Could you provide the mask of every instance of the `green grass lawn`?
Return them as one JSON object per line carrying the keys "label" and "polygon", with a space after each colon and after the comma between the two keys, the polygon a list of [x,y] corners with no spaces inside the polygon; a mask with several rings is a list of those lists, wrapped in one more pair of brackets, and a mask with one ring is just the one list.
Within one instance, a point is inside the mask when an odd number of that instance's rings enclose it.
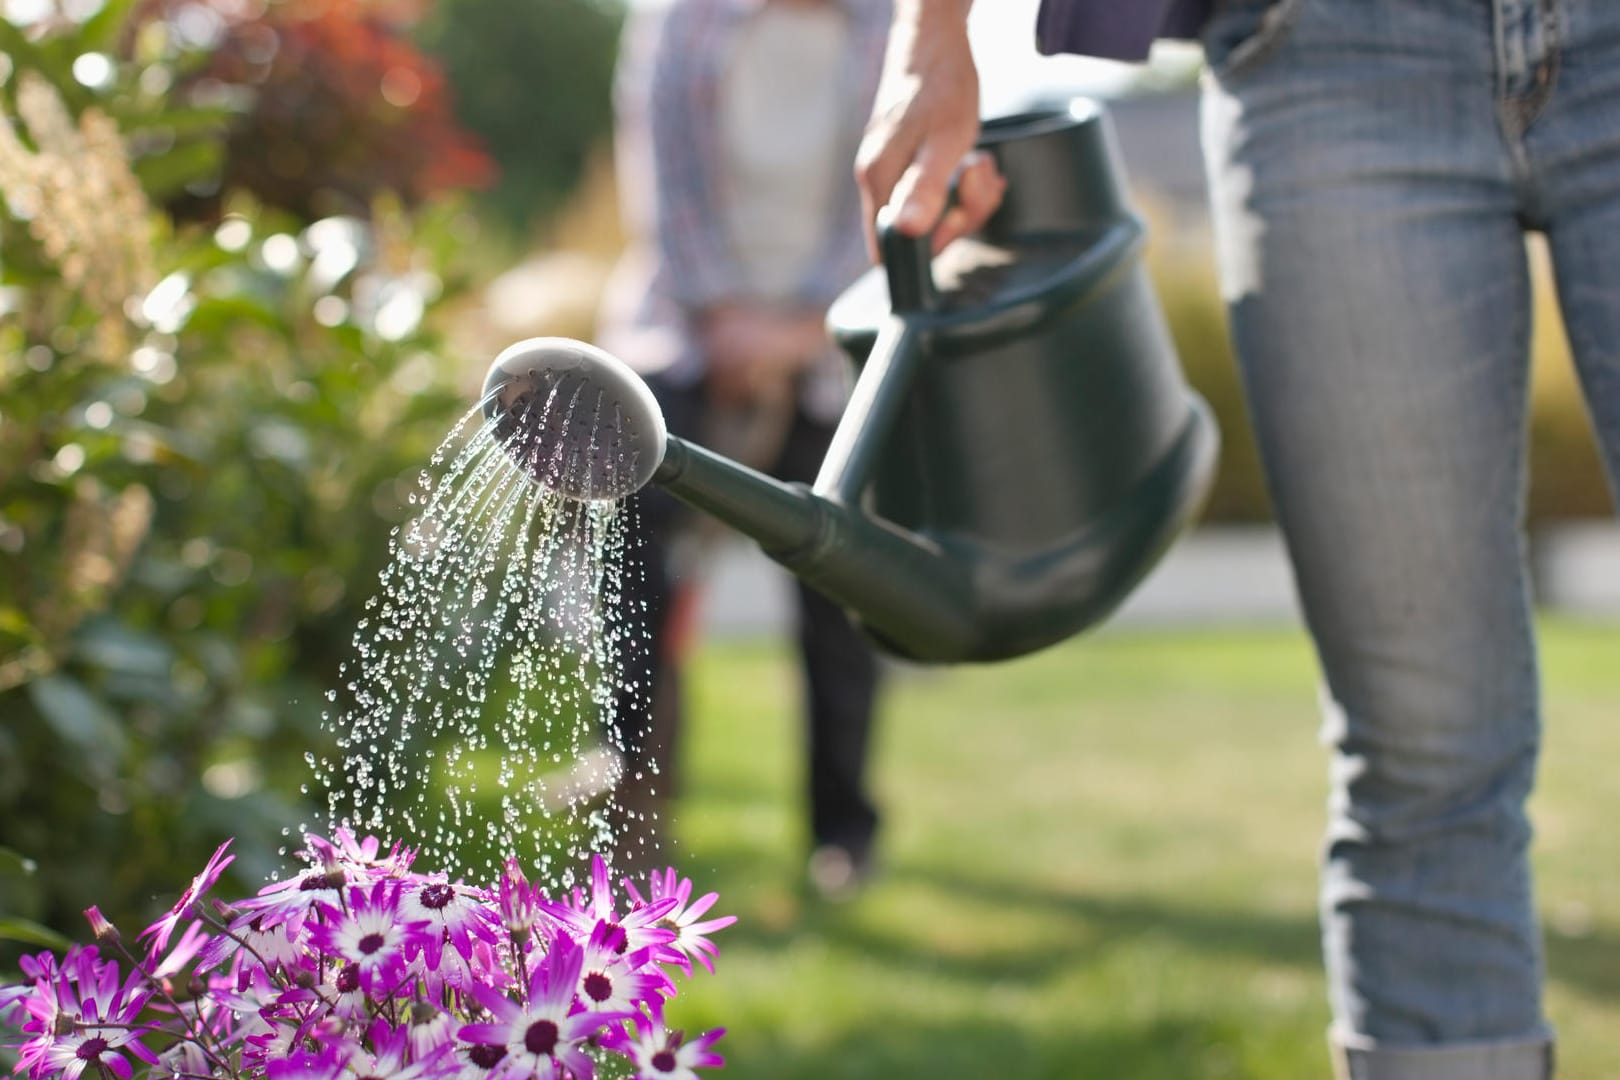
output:
{"label": "green grass lawn", "polygon": [[[685,986],[671,1020],[692,1029],[727,1024],[728,1076],[787,1078],[1303,1078],[1327,1075],[1323,1035],[1328,1020],[1316,944],[1314,859],[1323,818],[1325,758],[1316,738],[1314,661],[1302,636],[1287,631],[1097,634],[1025,661],[989,667],[899,671],[889,686],[873,770],[887,815],[881,878],[852,904],[827,908],[804,897],[797,672],[784,648],[720,644],[701,651],[692,670],[684,791],[673,826],[678,861],[743,921],[722,935],[718,974]],[[1549,735],[1535,811],[1551,979],[1549,1009],[1561,1033],[1561,1080],[1620,1077],[1620,834],[1607,827],[1620,811],[1612,770],[1620,759],[1620,631],[1553,623],[1543,633]]]}

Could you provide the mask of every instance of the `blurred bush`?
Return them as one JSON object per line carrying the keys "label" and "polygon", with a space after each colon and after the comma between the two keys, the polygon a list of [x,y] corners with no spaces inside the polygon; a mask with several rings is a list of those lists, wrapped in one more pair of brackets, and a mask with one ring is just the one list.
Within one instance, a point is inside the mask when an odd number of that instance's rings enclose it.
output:
{"label": "blurred bush", "polygon": [[[237,881],[251,889],[276,865],[284,831],[318,819],[298,798],[307,752],[323,752],[318,718],[421,467],[469,402],[441,345],[434,313],[463,287],[450,255],[470,242],[467,215],[446,203],[409,210],[380,183],[425,193],[411,168],[344,189],[373,192],[366,215],[307,220],[232,187],[242,117],[282,114],[256,96],[286,91],[284,80],[245,85],[237,101],[202,106],[187,92],[224,38],[184,33],[179,14],[114,4],[86,18],[54,17],[25,29],[0,25],[0,461],[0,938],[47,938],[49,926],[83,935],[81,909],[94,902],[129,928],[163,909],[224,836],[239,836]],[[179,191],[221,189],[218,221],[188,224],[159,208]],[[350,116],[360,144],[380,113],[360,110]]]}
{"label": "blurred bush", "polygon": [[555,211],[577,188],[593,152],[607,140],[612,124],[611,81],[623,11],[615,0],[542,0],[526,3],[490,3],[485,0],[436,0],[415,30],[416,39],[441,62],[456,92],[454,107],[458,120],[481,138],[500,168],[501,180],[485,199],[507,225],[525,237],[530,227]]}
{"label": "blurred bush", "polygon": [[268,7],[168,0],[169,23],[180,28],[196,22],[189,34],[209,45],[209,61],[185,77],[178,96],[191,103],[234,103],[222,182],[226,190],[250,190],[262,203],[306,217],[363,213],[378,192],[394,192],[413,205],[449,191],[489,187],[495,180],[494,165],[472,137],[453,122],[443,72],[405,37],[408,12],[358,0],[283,0]]}
{"label": "blurred bush", "polygon": [[[1271,512],[1256,448],[1250,432],[1241,383],[1226,331],[1225,317],[1206,237],[1181,235],[1156,225],[1148,259],[1186,374],[1214,411],[1222,436],[1222,458],[1204,519],[1213,523],[1250,523],[1270,520]],[[1543,246],[1532,242],[1531,255],[1534,288],[1533,391],[1530,421],[1530,482],[1528,516],[1532,529],[1559,520],[1611,516],[1611,499],[1565,339]]]}

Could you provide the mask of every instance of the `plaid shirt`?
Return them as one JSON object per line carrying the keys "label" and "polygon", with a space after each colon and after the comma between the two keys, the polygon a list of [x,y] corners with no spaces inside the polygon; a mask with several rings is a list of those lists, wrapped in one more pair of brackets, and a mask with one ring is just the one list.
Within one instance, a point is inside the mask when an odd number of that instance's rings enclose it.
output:
{"label": "plaid shirt", "polygon": [[[616,160],[624,220],[634,240],[609,286],[598,335],[602,345],[642,372],[664,372],[675,381],[692,381],[702,374],[703,360],[695,339],[694,316],[720,301],[749,297],[749,284],[729,246],[721,201],[725,196],[719,129],[719,99],[729,45],[739,30],[768,0],[674,0],[661,9],[635,8],[626,29],[616,80]],[[790,300],[806,307],[826,307],[868,264],[852,161],[828,163],[841,176],[835,211],[825,230],[826,243]],[[849,78],[859,80],[862,121],[870,110],[880,76],[891,11],[889,0],[837,0],[849,18]]]}

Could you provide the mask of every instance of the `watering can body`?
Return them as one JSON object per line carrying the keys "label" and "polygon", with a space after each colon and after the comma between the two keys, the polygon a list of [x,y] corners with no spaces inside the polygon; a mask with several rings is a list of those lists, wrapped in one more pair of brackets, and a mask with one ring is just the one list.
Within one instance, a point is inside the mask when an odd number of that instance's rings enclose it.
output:
{"label": "watering can body", "polygon": [[883,263],[847,289],[828,313],[829,330],[861,372],[813,490],[782,485],[674,438],[654,478],[683,499],[752,534],[770,556],[845,606],[876,642],[896,656],[931,662],[989,661],[1018,656],[1050,645],[1101,621],[1118,606],[1197,513],[1213,473],[1218,438],[1206,406],[1187,386],[1140,255],[1145,230],[1129,206],[1106,113],[1084,100],[1067,110],[987,121],[981,141],[1008,180],[1004,203],[983,231],[930,259],[927,242],[882,230]]}

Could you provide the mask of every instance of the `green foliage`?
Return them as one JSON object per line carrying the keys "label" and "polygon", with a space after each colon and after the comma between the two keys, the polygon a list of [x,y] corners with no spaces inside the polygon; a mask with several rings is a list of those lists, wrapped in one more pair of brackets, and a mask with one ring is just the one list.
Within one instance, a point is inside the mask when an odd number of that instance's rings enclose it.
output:
{"label": "green foliage", "polygon": [[[410,216],[384,198],[368,220],[336,217],[309,224],[237,198],[217,228],[181,227],[151,207],[171,183],[215,156],[223,131],[191,110],[167,114],[162,93],[186,58],[159,51],[140,59],[141,26],[122,28],[137,51],[118,60],[117,79],[91,94],[68,71],[100,28],[87,23],[8,51],[15,69],[1,104],[19,139],[0,148],[0,231],[0,652],[0,938],[44,942],[54,929],[83,937],[81,909],[95,902],[116,922],[135,928],[166,907],[223,837],[238,836],[237,887],[252,891],[277,866],[285,829],[316,820],[295,794],[310,774],[303,755],[324,749],[319,714],[420,470],[467,403],[434,325],[434,309],[461,287],[448,256],[468,241],[466,215],[444,205]],[[165,163],[170,152],[192,142],[185,169]],[[124,140],[105,138],[108,116],[122,126]],[[174,132],[154,142],[146,134],[172,120]]]}
{"label": "green foliage", "polygon": [[504,221],[520,230],[557,208],[579,183],[591,151],[607,138],[612,122],[611,83],[622,11],[612,0],[541,0],[535,3],[493,4],[478,0],[438,0],[417,30],[418,40],[439,59],[454,90],[454,112],[460,121],[481,138],[500,169],[501,180],[488,199]]}

